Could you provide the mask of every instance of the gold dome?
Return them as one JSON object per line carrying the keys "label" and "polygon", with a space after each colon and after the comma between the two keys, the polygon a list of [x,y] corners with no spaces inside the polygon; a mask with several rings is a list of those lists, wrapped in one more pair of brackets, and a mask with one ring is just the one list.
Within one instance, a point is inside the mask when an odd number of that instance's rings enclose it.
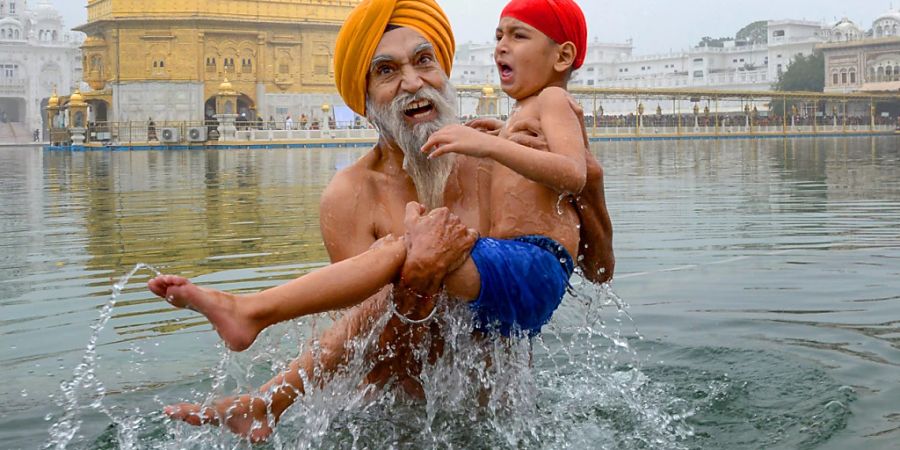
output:
{"label": "gold dome", "polygon": [[54,89],[50,97],[48,100],[48,107],[58,107],[59,105],[59,98],[55,88]]}
{"label": "gold dome", "polygon": [[495,92],[492,86],[488,85],[485,85],[482,90],[482,92],[483,96],[488,97],[494,96]]}
{"label": "gold dome", "polygon": [[219,86],[219,93],[227,93],[229,94],[234,92],[234,89],[232,84],[228,81],[227,76]]}
{"label": "gold dome", "polygon": [[74,106],[80,106],[84,104],[84,99],[80,92],[80,90],[76,89],[72,94],[69,99],[69,105]]}

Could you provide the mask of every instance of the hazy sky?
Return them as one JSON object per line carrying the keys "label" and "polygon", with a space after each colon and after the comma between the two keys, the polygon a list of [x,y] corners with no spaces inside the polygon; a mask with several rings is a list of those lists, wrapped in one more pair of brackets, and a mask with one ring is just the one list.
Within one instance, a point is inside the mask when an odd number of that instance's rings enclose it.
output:
{"label": "hazy sky", "polygon": [[[846,16],[866,31],[870,28],[874,19],[891,8],[892,0],[751,0],[747,1],[729,0],[576,0],[582,7],[587,18],[590,38],[597,37],[604,42],[622,42],[629,38],[634,40],[636,54],[659,53],[686,49],[696,44],[704,36],[720,37],[733,36],[742,27],[756,20],[775,19],[806,19],[832,22]],[[449,16],[458,42],[486,42],[492,40],[499,13],[508,0],[438,0]],[[66,26],[70,28],[86,21],[86,0],[50,0],[64,15]],[[29,4],[37,4],[39,0],[29,0]],[[896,5],[900,8],[900,0],[893,0]]]}

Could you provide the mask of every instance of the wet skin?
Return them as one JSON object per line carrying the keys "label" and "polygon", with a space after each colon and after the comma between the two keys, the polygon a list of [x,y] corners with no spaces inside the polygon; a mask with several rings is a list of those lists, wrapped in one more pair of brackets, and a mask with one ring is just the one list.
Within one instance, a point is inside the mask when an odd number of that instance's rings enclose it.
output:
{"label": "wet skin", "polygon": [[[402,168],[403,152],[392,143],[382,141],[356,163],[338,173],[323,193],[321,204],[321,228],[326,247],[333,263],[365,252],[380,238],[390,234],[405,237],[407,254],[401,277],[394,286],[394,301],[399,312],[415,318],[425,317],[434,308],[429,296],[438,290],[444,277],[469,251],[473,241],[467,232],[451,233],[458,221],[486,235],[490,232],[490,210],[486,206],[490,201],[491,168],[483,159],[460,157],[445,191],[445,203],[455,216],[443,208],[432,214],[407,214],[407,203],[417,200],[415,185]],[[170,416],[196,425],[202,423],[223,424],[236,433],[254,440],[264,439],[271,431],[265,419],[275,423],[285,409],[305,390],[299,371],[312,374],[314,365],[322,366],[326,378],[310,381],[323,384],[334,370],[354,356],[344,349],[344,341],[368,332],[374,324],[373,318],[382,316],[387,311],[387,289],[348,311],[319,339],[323,350],[318,362],[307,352],[291,363],[290,368],[260,388],[259,394],[220,400],[211,409],[192,404],[175,405],[165,410]],[[369,97],[380,102],[389,101],[401,91],[415,92],[426,84],[441,90],[445,81],[436,63],[431,64],[417,52],[424,39],[414,31],[401,28],[385,33],[376,53],[390,56],[398,63],[395,75],[369,84]],[[366,354],[376,362],[366,381],[380,386],[391,379],[414,395],[422,393],[416,380],[422,363],[413,356],[412,347],[426,335],[436,335],[435,324],[408,325],[393,316],[379,336],[378,344]],[[435,338],[429,361],[442,352],[442,343]],[[611,238],[611,233],[595,233],[588,236],[587,242]],[[271,397],[271,404],[258,405],[267,392]],[[254,428],[251,418],[264,424]],[[426,115],[407,120],[429,120]]]}

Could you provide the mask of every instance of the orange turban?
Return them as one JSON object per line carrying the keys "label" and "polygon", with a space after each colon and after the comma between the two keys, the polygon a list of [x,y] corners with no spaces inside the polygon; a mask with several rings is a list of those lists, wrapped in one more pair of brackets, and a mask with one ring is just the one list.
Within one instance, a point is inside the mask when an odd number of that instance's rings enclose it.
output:
{"label": "orange turban", "polygon": [[451,70],[455,49],[455,43],[448,19],[443,11],[434,0],[363,0],[348,16],[338,35],[335,48],[335,79],[337,90],[348,106],[358,114],[365,116],[366,108],[367,76],[374,53],[388,25],[410,28],[418,32],[434,46],[436,57],[448,77]]}

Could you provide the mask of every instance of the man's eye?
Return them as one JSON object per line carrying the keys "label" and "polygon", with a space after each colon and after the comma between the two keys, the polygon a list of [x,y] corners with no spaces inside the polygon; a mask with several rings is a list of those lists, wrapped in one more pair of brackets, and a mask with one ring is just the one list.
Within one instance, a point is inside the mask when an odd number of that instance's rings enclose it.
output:
{"label": "man's eye", "polygon": [[517,39],[527,39],[527,37],[525,34],[519,33],[517,33],[513,36]]}
{"label": "man's eye", "polygon": [[375,73],[379,75],[385,75],[389,74],[394,70],[389,66],[384,65],[386,66],[379,66],[375,69]]}
{"label": "man's eye", "polygon": [[428,64],[434,61],[434,60],[433,56],[429,55],[422,55],[419,59],[419,64]]}

